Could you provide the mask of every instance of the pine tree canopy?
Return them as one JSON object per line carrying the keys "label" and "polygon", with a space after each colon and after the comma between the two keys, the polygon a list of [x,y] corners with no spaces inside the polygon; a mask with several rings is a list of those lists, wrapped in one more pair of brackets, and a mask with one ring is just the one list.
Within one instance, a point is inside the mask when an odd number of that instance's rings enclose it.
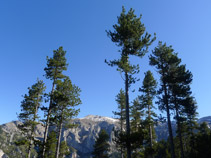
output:
{"label": "pine tree canopy", "polygon": [[108,151],[109,153],[109,146],[108,139],[109,141],[109,136],[105,130],[103,128],[99,134],[99,136],[96,141],[94,145],[94,151],[92,152],[93,156],[93,158],[108,158],[109,156]]}
{"label": "pine tree canopy", "polygon": [[47,67],[45,68],[44,69],[46,73],[46,75],[45,75],[47,79],[55,80],[56,79],[60,79],[66,77],[61,73],[65,70],[67,70],[68,63],[67,65],[66,61],[66,57],[65,59],[66,51],[63,50],[63,47],[59,47],[58,49],[53,51],[53,58],[51,58],[47,57]]}

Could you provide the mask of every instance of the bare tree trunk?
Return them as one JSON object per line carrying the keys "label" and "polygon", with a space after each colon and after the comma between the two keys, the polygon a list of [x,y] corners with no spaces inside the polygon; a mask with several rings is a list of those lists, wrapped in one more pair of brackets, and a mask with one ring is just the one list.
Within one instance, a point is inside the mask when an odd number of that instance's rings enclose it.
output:
{"label": "bare tree trunk", "polygon": [[54,79],[53,84],[50,98],[50,102],[48,111],[47,118],[46,122],[44,135],[43,144],[42,158],[44,158],[46,149],[46,145],[47,139],[49,128],[50,116],[52,109],[52,97],[54,90],[55,85],[55,81]]}
{"label": "bare tree trunk", "polygon": [[[120,118],[120,130],[122,134],[123,130],[123,115],[122,117],[123,113],[123,109],[121,104]],[[120,150],[121,154],[121,158],[124,158],[123,148],[121,144],[121,149]]]}
{"label": "bare tree trunk", "polygon": [[[152,138],[153,140],[152,131],[152,126],[150,122],[149,124],[149,128],[150,142],[150,147],[152,150]],[[148,113],[149,111],[148,116],[149,120],[151,120],[151,116],[150,105],[148,105]]]}
{"label": "bare tree trunk", "polygon": [[171,158],[175,158],[175,153],[174,144],[172,130],[170,115],[170,112],[168,99],[167,96],[168,98],[167,88],[165,83],[163,83],[164,85],[163,84],[164,88],[164,95],[165,99],[164,97],[165,101],[167,115],[167,119],[168,125],[169,134],[171,149]]}
{"label": "bare tree trunk", "polygon": [[59,133],[57,142],[56,153],[56,158],[59,158],[60,151],[61,137],[62,130],[63,122],[63,111],[62,111],[60,123],[59,129]]}
{"label": "bare tree trunk", "polygon": [[[126,107],[126,128],[127,136],[130,136],[130,123],[129,108],[129,85],[128,81],[129,82],[128,74],[129,73],[125,72],[125,91]],[[127,139],[127,158],[131,158],[131,146],[130,139]]]}

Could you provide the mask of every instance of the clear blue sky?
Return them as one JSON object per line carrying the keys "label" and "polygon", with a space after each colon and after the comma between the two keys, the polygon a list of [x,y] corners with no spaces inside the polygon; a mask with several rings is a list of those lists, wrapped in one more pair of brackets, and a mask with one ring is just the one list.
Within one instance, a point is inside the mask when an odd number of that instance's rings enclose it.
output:
{"label": "clear blue sky", "polygon": [[[67,57],[69,64],[68,71],[65,73],[70,76],[71,80],[82,89],[81,98],[83,103],[80,107],[81,111],[78,117],[83,117],[89,114],[93,114],[107,116],[113,116],[112,111],[116,110],[115,96],[124,85],[119,73],[113,68],[109,67],[104,63],[104,59],[113,59],[119,57],[118,49],[107,36],[105,30],[112,29],[112,25],[115,24],[123,6],[128,10],[132,7],[137,15],[142,14],[142,21],[145,25],[148,32],[157,34],[157,39],[151,47],[149,53],[142,59],[135,59],[141,66],[140,78],[143,80],[144,73],[149,69],[154,72],[154,68],[148,65],[148,56],[151,51],[157,44],[159,39],[172,46],[182,59],[183,62],[193,74],[192,91],[198,103],[198,107],[199,117],[211,115],[211,58],[211,1],[209,0],[150,0],[81,0],[18,0],[1,0],[0,3],[0,66],[1,73],[0,82],[0,124],[18,119],[16,113],[20,113],[20,103],[24,94],[27,93],[27,87],[31,86],[35,82],[37,78],[43,79],[48,87],[52,84],[43,77],[46,64],[46,56],[52,56],[52,51],[62,45],[67,52]],[[141,85],[141,81],[132,87],[137,90]],[[131,96],[130,101],[134,98],[137,93],[135,93]]]}

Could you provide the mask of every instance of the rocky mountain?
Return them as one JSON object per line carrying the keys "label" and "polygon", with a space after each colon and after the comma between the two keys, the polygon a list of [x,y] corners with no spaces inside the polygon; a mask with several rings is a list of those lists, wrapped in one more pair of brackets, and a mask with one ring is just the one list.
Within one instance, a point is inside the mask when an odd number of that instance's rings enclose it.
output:
{"label": "rocky mountain", "polygon": [[[112,140],[114,137],[114,133],[112,129],[119,128],[118,120],[112,118],[93,115],[89,115],[83,118],[75,119],[71,122],[78,126],[70,129],[63,128],[62,135],[63,140],[67,142],[69,146],[73,147],[74,151],[70,157],[75,158],[81,157],[82,158],[86,158],[90,157],[95,141],[98,136],[99,132],[104,128],[110,136],[111,153],[115,151],[115,146]],[[7,123],[0,126],[0,155],[5,155],[5,152],[8,156],[20,153],[21,158],[21,150],[13,145],[15,140],[19,138],[21,134],[17,126],[21,123],[17,121],[12,121],[14,122]],[[158,141],[162,139],[166,139],[168,136],[168,129],[166,123],[159,123],[155,128],[157,136]],[[42,140],[44,135],[44,127],[40,124],[36,126],[36,138]],[[211,126],[211,116],[207,116],[209,117],[204,117],[198,120],[199,123],[206,122]],[[172,122],[173,130],[175,134],[176,125],[175,122]],[[10,148],[7,147],[10,146]]]}
{"label": "rocky mountain", "polygon": [[[76,125],[78,125],[77,126],[71,129],[69,129],[63,128],[62,135],[63,140],[67,142],[69,146],[73,147],[73,148],[75,152],[69,157],[81,157],[83,158],[90,157],[91,153],[93,150],[93,146],[98,136],[99,132],[103,129],[104,129],[109,133],[110,137],[111,152],[115,151],[115,146],[112,141],[114,134],[113,130],[114,128],[118,128],[118,120],[112,118],[99,116],[90,115],[86,116],[86,117],[78,119],[74,119],[72,123]],[[17,126],[21,123],[17,121],[12,121],[14,122],[7,123],[0,126],[1,127],[0,136],[5,135],[4,139],[7,145],[12,143],[21,135],[19,130]],[[36,138],[42,140],[42,139],[44,135],[44,127],[40,124],[38,125],[37,125],[35,130]],[[5,144],[0,142],[0,148],[4,148]]]}

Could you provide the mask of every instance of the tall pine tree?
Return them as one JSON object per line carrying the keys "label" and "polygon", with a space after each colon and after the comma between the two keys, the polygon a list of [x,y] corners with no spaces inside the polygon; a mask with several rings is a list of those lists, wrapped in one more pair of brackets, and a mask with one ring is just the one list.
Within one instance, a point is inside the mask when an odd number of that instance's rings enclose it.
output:
{"label": "tall pine tree", "polygon": [[45,122],[45,129],[43,143],[43,148],[42,157],[44,157],[46,148],[46,145],[49,128],[50,118],[53,107],[52,104],[52,100],[56,84],[59,79],[61,79],[65,78],[65,75],[63,75],[63,71],[66,70],[67,70],[67,65],[65,56],[66,52],[66,51],[63,50],[63,47],[59,47],[59,49],[53,51],[53,56],[52,58],[48,58],[47,56],[47,67],[43,70],[45,70],[46,74],[45,73],[46,78],[52,80],[52,88],[49,96],[50,100],[49,103],[49,107],[45,110],[47,110],[47,118]]}
{"label": "tall pine tree", "polygon": [[[112,42],[116,43],[117,46],[121,47],[121,57],[120,59],[107,62],[106,60],[106,63],[111,66],[118,66],[117,70],[124,73],[125,79],[125,90],[126,120],[126,130],[129,139],[130,133],[130,129],[129,102],[129,88],[130,84],[135,82],[137,80],[132,75],[139,72],[139,66],[137,65],[132,65],[129,60],[129,56],[134,56],[143,57],[147,51],[148,46],[155,40],[155,38],[151,39],[151,35],[147,33],[145,33],[145,26],[140,22],[141,17],[137,17],[134,13],[134,9],[130,9],[128,13],[126,13],[126,11],[124,7],[123,7],[121,15],[118,18],[118,24],[113,25],[114,31],[107,31],[107,34],[109,38],[111,38]],[[131,158],[131,146],[130,139],[127,140],[127,158]]]}
{"label": "tall pine tree", "polygon": [[159,101],[158,100],[159,108],[162,111],[166,111],[167,116],[167,120],[169,133],[169,137],[171,149],[171,157],[174,158],[175,158],[175,151],[173,137],[171,121],[171,112],[170,110],[172,109],[171,98],[171,92],[169,86],[169,75],[170,67],[177,62],[177,58],[175,61],[175,54],[172,52],[174,51],[171,46],[169,47],[166,46],[166,44],[162,44],[162,42],[159,42],[158,47],[156,47],[150,56],[150,65],[155,66],[158,71],[161,77],[160,78],[160,87],[159,91],[160,97],[158,97]]}
{"label": "tall pine tree", "polygon": [[148,154],[150,158],[152,158],[154,153],[153,148],[153,144],[155,144],[155,140],[154,125],[154,120],[156,116],[155,112],[153,111],[155,108],[153,104],[153,100],[156,94],[156,89],[157,83],[152,74],[151,71],[147,71],[144,78],[142,88],[141,86],[140,90],[143,94],[140,96],[141,102],[141,104],[144,108],[146,112],[146,117],[145,122],[144,124],[147,129],[148,133],[145,139],[146,141],[145,146]]}
{"label": "tall pine tree", "polygon": [[60,152],[61,141],[62,129],[65,126],[71,126],[71,124],[63,124],[66,122],[70,122],[71,119],[78,114],[79,110],[80,109],[75,109],[75,105],[76,106],[82,103],[79,97],[80,95],[80,91],[81,91],[77,86],[73,85],[68,77],[67,77],[63,80],[65,81],[57,81],[57,86],[54,92],[53,98],[52,100],[53,110],[54,120],[56,121],[57,127],[57,141],[56,154],[56,158],[59,158]]}

